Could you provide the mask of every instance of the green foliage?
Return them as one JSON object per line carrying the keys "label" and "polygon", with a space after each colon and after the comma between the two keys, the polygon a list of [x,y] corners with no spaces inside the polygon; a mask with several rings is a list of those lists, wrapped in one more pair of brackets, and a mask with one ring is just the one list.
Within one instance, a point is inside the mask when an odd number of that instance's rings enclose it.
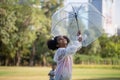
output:
{"label": "green foliage", "polygon": [[74,62],[77,64],[81,64],[79,63],[84,64],[97,64],[102,60],[100,59],[103,59],[98,56],[95,56],[91,55],[93,56],[83,55],[75,55],[74,60]]}
{"label": "green foliage", "polygon": [[113,36],[108,38],[108,37],[104,35],[104,37],[103,35],[100,39],[100,44],[102,49],[100,53],[102,57],[114,57],[118,58],[119,56],[120,49],[118,48],[120,48],[119,45],[120,47],[119,42],[120,44],[119,40],[119,36]]}
{"label": "green foliage", "polygon": [[87,47],[85,48],[83,48],[79,51],[80,53],[81,54],[77,54],[74,59],[75,63],[80,64],[80,63],[83,64],[106,64],[119,65],[120,63],[120,36],[115,36],[107,37],[107,35],[105,34],[99,38],[99,41],[97,41],[97,40]]}
{"label": "green foliage", "polygon": [[40,0],[41,4],[41,8],[42,8],[44,13],[47,17],[51,18],[52,15],[56,10],[57,9],[61,6],[62,6],[62,4],[63,0],[58,0],[60,1],[56,0],[46,0],[48,1],[44,0]]}
{"label": "green foliage", "polygon": [[[5,0],[1,6],[0,4],[0,45],[0,55],[7,55],[9,57],[15,58],[16,52],[19,51],[21,56],[26,53],[26,54],[30,53],[29,47],[31,47],[34,42],[37,38],[41,37],[40,38],[39,40],[43,41],[43,42],[45,46],[45,42],[44,39],[46,39],[46,37],[48,37],[46,34],[48,34],[47,28],[45,27],[48,27],[49,21],[39,8],[35,7],[31,4],[32,5],[27,5],[26,3],[22,4],[19,4],[19,2],[10,2],[10,3]],[[39,37],[37,36],[40,35]]]}
{"label": "green foliage", "polygon": [[18,30],[16,26],[15,25],[16,18],[15,13],[13,10],[13,6],[12,5],[8,6],[9,5],[4,6],[6,5],[1,5],[0,10],[1,11],[0,14],[0,44],[1,42],[2,46],[0,46],[1,51],[0,49],[1,53],[6,53],[7,55],[10,50],[10,53],[13,48],[13,44],[15,39],[16,33],[17,29]]}
{"label": "green foliage", "polygon": [[77,64],[106,64],[115,65],[119,65],[120,63],[120,59],[114,57],[112,58],[103,58],[99,56],[91,55],[92,56],[88,55],[82,55],[78,54],[74,56],[74,63]]}

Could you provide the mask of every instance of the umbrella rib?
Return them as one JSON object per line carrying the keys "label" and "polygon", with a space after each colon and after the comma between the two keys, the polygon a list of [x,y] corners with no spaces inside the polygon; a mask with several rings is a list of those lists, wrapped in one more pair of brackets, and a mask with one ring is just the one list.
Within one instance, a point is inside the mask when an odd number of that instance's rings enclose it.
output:
{"label": "umbrella rib", "polygon": [[[73,21],[69,24],[71,25],[72,24],[74,20],[71,20]],[[72,19],[73,19],[73,18],[72,17]]]}
{"label": "umbrella rib", "polygon": [[[85,18],[84,19],[89,21],[89,22],[95,26],[97,26],[95,24],[86,18],[85,17],[81,17],[81,18]],[[98,31],[100,31],[99,28]]]}
{"label": "umbrella rib", "polygon": [[86,11],[91,13],[92,13],[92,12],[101,16],[104,17],[103,15],[97,12],[93,11]]}
{"label": "umbrella rib", "polygon": [[83,19],[87,20],[95,26],[97,26],[93,24],[90,20],[86,18],[81,16],[82,17],[77,16],[80,18],[85,18]]}
{"label": "umbrella rib", "polygon": [[57,24],[64,20],[70,18],[74,18],[72,17],[66,17],[62,19],[53,26],[55,27],[51,30],[54,30]]}
{"label": "umbrella rib", "polygon": [[[82,16],[78,16],[80,19],[81,17],[87,20],[95,26],[97,25],[95,25],[88,19]],[[94,11],[86,11],[87,14],[87,12],[90,14],[98,14]],[[103,17],[105,17],[103,15],[99,14],[97,15],[99,15]],[[80,13],[79,15],[81,15]],[[89,13],[89,12],[90,12],[91,13]],[[96,13],[93,13],[94,12]]]}
{"label": "umbrella rib", "polygon": [[71,6],[73,10],[74,13],[76,13],[76,12],[73,6],[72,7],[72,3]]}
{"label": "umbrella rib", "polygon": [[71,15],[75,15],[70,12],[63,10],[66,12],[70,14]]}
{"label": "umbrella rib", "polygon": [[81,9],[83,4],[81,4],[81,5],[78,9],[77,13],[78,13],[80,9]]}
{"label": "umbrella rib", "polygon": [[[99,16],[105,17],[103,15],[97,12],[93,11],[87,11],[83,12],[86,13],[90,14],[91,13],[101,15]],[[84,14],[82,13],[78,15]],[[90,12],[90,13],[89,13],[89,12]]]}
{"label": "umbrella rib", "polygon": [[[72,22],[69,24],[72,25],[72,23],[74,22],[74,20],[72,20]],[[72,32],[72,34],[74,33]],[[72,18],[73,19],[73,18]],[[69,31],[69,30],[68,30]]]}

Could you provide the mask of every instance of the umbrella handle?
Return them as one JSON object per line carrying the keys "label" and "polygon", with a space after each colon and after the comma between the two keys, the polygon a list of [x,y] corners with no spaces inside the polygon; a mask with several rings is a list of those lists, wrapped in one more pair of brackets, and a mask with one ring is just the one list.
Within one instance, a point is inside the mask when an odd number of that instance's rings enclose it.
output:
{"label": "umbrella handle", "polygon": [[77,13],[75,13],[75,17],[77,24],[78,30],[79,32],[79,27],[78,20]]}

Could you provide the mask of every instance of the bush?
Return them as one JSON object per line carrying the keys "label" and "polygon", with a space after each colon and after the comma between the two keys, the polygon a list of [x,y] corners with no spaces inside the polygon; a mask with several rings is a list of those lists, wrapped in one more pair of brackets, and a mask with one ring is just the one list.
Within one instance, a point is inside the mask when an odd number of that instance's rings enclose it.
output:
{"label": "bush", "polygon": [[77,64],[105,64],[109,65],[107,64],[115,65],[119,65],[120,63],[120,59],[116,58],[112,57],[114,58],[101,58],[100,56],[90,55],[84,55],[76,54],[74,57],[74,63]]}

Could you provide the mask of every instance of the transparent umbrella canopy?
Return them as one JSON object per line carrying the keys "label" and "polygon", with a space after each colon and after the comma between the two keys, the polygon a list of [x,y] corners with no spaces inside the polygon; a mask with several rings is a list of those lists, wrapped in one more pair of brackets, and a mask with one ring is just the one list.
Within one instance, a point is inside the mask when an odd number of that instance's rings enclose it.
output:
{"label": "transparent umbrella canopy", "polygon": [[81,31],[82,37],[83,37],[82,44],[83,46],[87,46],[97,39],[97,38],[101,36],[103,32],[103,23],[104,17],[102,15],[92,4],[88,3],[69,3],[69,4],[63,7],[55,12],[52,17],[52,25],[51,32],[53,36],[64,35],[68,37],[71,41],[74,41],[76,38],[77,32],[80,31]]}

